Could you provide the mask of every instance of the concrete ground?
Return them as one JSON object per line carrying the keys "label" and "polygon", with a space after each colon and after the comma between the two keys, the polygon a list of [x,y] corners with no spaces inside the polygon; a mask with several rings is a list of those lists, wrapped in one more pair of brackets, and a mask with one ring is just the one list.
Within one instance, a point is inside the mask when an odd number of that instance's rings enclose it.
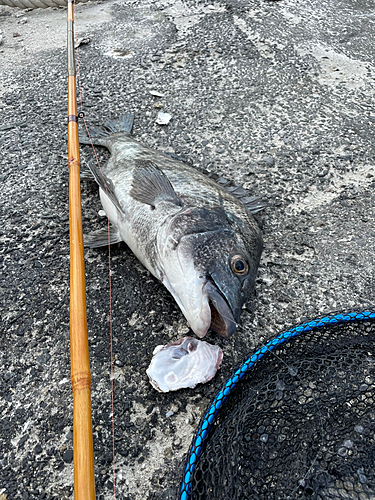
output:
{"label": "concrete ground", "polygon": [[[145,372],[155,346],[185,335],[189,328],[170,294],[149,274],[122,243],[111,248],[113,312],[116,481],[117,499],[175,499],[184,457],[204,409],[227,378],[254,348],[292,324],[331,311],[374,307],[374,131],[375,19],[372,0],[295,1],[237,0],[110,0],[77,6],[77,33],[82,42],[79,54],[83,106],[88,124],[96,124],[127,111],[135,111],[134,137],[160,150],[176,153],[200,168],[213,170],[270,199],[260,219],[265,245],[254,297],[243,312],[238,331],[229,341],[210,333],[206,339],[223,347],[224,358],[221,370],[209,384],[171,394],[159,394],[150,386]],[[24,11],[0,6],[0,101],[1,201],[0,254],[1,338],[0,361],[0,493],[11,499],[68,499],[73,497],[72,412],[69,360],[69,293],[68,178],[66,136],[66,14],[64,9]],[[113,498],[108,307],[108,249],[86,250],[88,326],[93,383],[92,399],[97,499]],[[82,187],[84,230],[89,231],[103,226],[96,186],[84,180]],[[160,109],[173,116],[168,126],[155,124]],[[90,147],[82,147],[82,162],[93,158]],[[99,150],[103,162],[108,152]]]}

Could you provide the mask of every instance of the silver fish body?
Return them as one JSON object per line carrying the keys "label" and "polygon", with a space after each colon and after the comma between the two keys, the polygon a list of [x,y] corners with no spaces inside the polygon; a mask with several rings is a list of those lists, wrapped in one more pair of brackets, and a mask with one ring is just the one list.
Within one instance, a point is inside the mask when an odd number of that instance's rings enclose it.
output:
{"label": "silver fish body", "polygon": [[[100,198],[104,209],[112,225],[110,238],[111,242],[124,241],[147,269],[171,292],[195,334],[202,338],[211,329],[225,335],[234,333],[242,307],[252,292],[262,249],[262,236],[252,213],[235,197],[211,179],[188,165],[139,143],[130,137],[133,116],[128,114],[115,121],[106,122],[105,127],[89,130],[93,143],[107,147],[112,155],[102,171],[91,165],[90,169],[100,187]],[[93,247],[107,244],[106,232],[99,231],[85,239],[85,245]],[[88,139],[80,139],[84,143],[88,143]]]}

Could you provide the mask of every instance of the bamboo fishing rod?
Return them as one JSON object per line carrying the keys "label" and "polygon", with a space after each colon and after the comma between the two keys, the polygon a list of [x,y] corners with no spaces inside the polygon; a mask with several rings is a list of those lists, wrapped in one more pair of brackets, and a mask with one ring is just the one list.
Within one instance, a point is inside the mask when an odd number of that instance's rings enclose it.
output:
{"label": "bamboo fishing rod", "polygon": [[74,17],[72,0],[68,0],[67,19],[67,58],[68,80],[68,151],[69,173],[69,214],[70,236],[70,340],[71,378],[73,398],[73,437],[74,459],[74,494],[75,500],[95,500],[95,489],[93,447],[91,408],[91,378],[89,362],[85,286],[85,275],[83,245],[80,180],[80,164],[78,130],[75,59],[74,46]]}

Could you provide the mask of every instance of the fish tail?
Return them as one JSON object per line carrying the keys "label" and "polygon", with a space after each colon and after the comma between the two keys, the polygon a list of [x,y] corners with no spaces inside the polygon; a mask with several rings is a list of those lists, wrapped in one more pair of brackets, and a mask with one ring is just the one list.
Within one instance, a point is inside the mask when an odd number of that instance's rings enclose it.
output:
{"label": "fish tail", "polygon": [[134,120],[134,113],[127,113],[123,115],[120,115],[118,119],[106,121],[102,126],[89,128],[89,136],[79,136],[79,142],[83,144],[91,144],[98,145],[107,146],[107,140],[116,134],[120,133],[124,133],[128,135],[131,133],[132,128]]}

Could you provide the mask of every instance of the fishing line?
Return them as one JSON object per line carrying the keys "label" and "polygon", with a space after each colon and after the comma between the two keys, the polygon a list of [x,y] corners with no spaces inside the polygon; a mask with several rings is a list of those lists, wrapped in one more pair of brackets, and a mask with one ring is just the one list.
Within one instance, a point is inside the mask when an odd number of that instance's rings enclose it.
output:
{"label": "fishing line", "polygon": [[[115,440],[114,417],[114,392],[113,357],[113,332],[112,309],[112,295],[111,272],[111,261],[110,238],[110,222],[107,216],[108,240],[108,272],[109,294],[109,322],[110,344],[110,374],[111,396],[111,414],[112,436],[112,450],[113,472],[113,496],[116,500],[116,480],[115,457]],[[82,120],[86,130],[87,135],[90,141],[97,165],[104,180],[104,177],[96,150],[92,141],[84,114],[83,107],[82,93],[80,73],[79,54],[77,35],[77,30],[75,30],[75,36],[77,67],[77,71],[80,107],[81,111],[79,115]],[[73,0],[74,10],[74,22],[76,25],[76,0]],[[108,190],[104,181],[106,193],[107,194]]]}

